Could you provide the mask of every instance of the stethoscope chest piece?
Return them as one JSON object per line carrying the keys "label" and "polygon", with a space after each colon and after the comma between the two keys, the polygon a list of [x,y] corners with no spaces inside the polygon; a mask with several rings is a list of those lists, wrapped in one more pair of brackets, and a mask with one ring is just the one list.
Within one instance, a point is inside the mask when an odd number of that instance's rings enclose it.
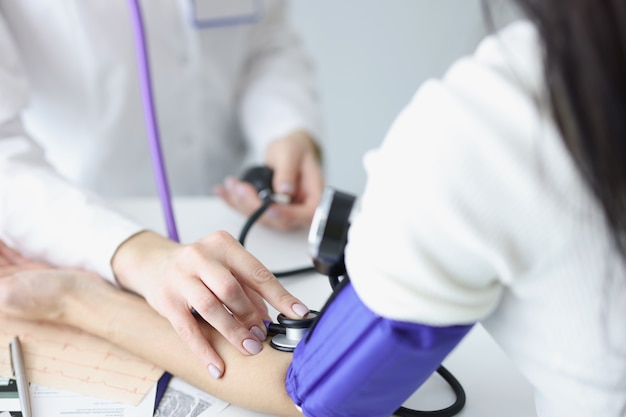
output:
{"label": "stethoscope chest piece", "polygon": [[304,336],[319,314],[317,311],[311,310],[305,318],[301,319],[291,319],[280,313],[277,318],[278,324],[277,326],[272,326],[270,330],[275,330],[277,334],[272,338],[270,343],[272,347],[278,350],[288,352],[293,352],[300,341]]}

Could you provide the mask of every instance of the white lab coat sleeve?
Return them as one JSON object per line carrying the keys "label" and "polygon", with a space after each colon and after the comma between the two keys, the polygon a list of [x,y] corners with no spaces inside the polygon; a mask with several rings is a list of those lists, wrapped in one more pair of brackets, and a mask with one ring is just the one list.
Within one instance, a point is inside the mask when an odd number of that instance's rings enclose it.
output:
{"label": "white lab coat sleeve", "polygon": [[[359,211],[350,228],[346,253],[346,265],[355,289],[366,305],[384,317],[438,326],[472,323],[488,316],[499,304],[505,286],[524,273],[551,237],[549,224],[541,224],[543,206],[534,202],[551,200],[546,196],[537,159],[540,149],[534,139],[542,134],[538,112],[530,90],[520,80],[538,80],[541,73],[533,30],[529,25],[520,23],[499,37],[495,36],[485,40],[475,56],[463,59],[454,65],[442,80],[430,81],[422,86],[391,128],[381,147],[366,158],[367,182]],[[515,52],[534,67],[530,75],[502,50]],[[522,219],[537,219],[537,224],[529,224]]]}
{"label": "white lab coat sleeve", "polygon": [[4,18],[0,14],[0,238],[28,257],[62,267],[83,268],[95,272],[114,282],[114,277],[110,264],[111,259],[119,244],[142,229],[139,225],[110,209],[97,197],[72,185],[57,173],[46,160],[44,152],[26,133],[20,119],[21,112],[26,108],[28,100],[28,82],[21,65],[19,57]]}
{"label": "white lab coat sleeve", "polygon": [[250,144],[253,157],[262,160],[266,147],[270,142],[298,129],[306,131],[319,142],[321,135],[321,120],[313,64],[305,52],[302,42],[289,25],[286,2],[282,0],[270,0],[263,3],[265,8],[262,20],[250,33],[251,37],[246,76],[240,94],[240,118],[243,130]]}

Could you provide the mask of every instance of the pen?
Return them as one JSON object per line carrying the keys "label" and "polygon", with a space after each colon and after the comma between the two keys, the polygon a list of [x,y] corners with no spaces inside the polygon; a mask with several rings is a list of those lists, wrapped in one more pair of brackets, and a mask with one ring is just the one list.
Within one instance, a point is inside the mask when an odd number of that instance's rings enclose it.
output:
{"label": "pen", "polygon": [[31,405],[29,388],[21,345],[18,337],[16,335],[10,343],[10,352],[12,369],[16,379],[22,415],[24,417],[32,417]]}

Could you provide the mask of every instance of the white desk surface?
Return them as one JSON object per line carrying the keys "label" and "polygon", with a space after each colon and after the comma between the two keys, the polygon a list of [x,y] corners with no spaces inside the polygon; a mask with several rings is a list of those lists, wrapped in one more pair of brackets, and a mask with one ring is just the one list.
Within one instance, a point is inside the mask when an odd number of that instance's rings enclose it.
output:
{"label": "white desk surface", "polygon": [[[444,362],[444,366],[456,377],[465,389],[467,399],[465,407],[458,417],[536,417],[532,388],[482,327],[476,326]],[[191,242],[220,229],[230,231],[236,238],[246,218],[230,210],[220,199],[206,198],[177,198],[174,203],[174,210],[181,242]],[[286,233],[271,230],[256,224],[250,231],[246,241],[246,247],[269,268],[275,272],[311,264],[306,241],[307,230]],[[320,309],[330,293],[330,287],[325,277],[316,273],[298,277],[281,279],[286,288],[313,309]],[[445,381],[435,374],[404,405],[421,410],[432,410],[446,407],[454,401],[453,394]],[[165,227],[158,201],[153,198],[134,198],[113,201],[114,206],[154,230],[165,234]],[[219,416],[230,417],[259,417],[268,415],[229,405]]]}

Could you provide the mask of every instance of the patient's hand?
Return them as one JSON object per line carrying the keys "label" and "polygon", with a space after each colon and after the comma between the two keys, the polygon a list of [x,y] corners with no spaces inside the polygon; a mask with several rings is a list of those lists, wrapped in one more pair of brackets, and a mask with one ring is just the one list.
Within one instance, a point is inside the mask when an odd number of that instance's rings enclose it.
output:
{"label": "patient's hand", "polygon": [[47,264],[33,261],[24,257],[0,241],[0,312],[15,317],[31,320],[43,320],[61,323],[65,318],[65,308],[72,297],[87,296],[92,292],[94,297],[102,290],[112,286],[94,274],[79,270],[68,270],[56,269]]}
{"label": "patient's hand", "polygon": [[25,257],[5,244],[4,242],[0,241],[0,278],[11,275],[17,272],[34,269],[40,270],[43,269],[50,269],[54,267],[45,263],[34,261]]}
{"label": "patient's hand", "polygon": [[96,287],[105,287],[111,285],[95,275],[77,270],[43,269],[35,270],[29,270],[17,271],[11,275],[7,275],[0,278],[0,312],[15,317],[31,320],[45,320],[60,323],[64,322],[66,309],[68,301],[85,291],[97,294]]}

